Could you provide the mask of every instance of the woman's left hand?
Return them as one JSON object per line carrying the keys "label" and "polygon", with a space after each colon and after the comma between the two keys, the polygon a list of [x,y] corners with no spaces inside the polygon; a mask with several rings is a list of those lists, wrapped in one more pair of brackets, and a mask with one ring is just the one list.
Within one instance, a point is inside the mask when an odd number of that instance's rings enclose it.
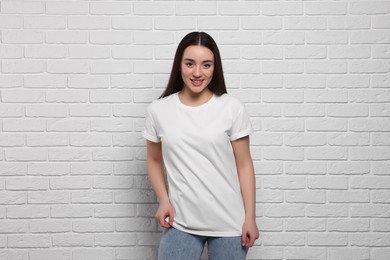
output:
{"label": "woman's left hand", "polygon": [[242,246],[248,247],[252,247],[255,241],[255,240],[259,238],[259,231],[255,221],[250,221],[246,220],[243,225],[242,230]]}

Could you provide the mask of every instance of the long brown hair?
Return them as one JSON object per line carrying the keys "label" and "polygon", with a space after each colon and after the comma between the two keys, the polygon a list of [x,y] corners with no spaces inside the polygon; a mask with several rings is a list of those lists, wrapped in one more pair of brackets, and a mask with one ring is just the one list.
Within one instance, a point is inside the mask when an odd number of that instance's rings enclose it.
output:
{"label": "long brown hair", "polygon": [[204,32],[191,32],[184,37],[179,44],[176,51],[171,71],[169,80],[166,88],[160,98],[165,97],[182,90],[184,83],[180,72],[181,62],[183,55],[184,51],[188,46],[195,45],[203,46],[211,50],[214,56],[214,70],[212,79],[209,84],[208,87],[213,93],[219,96],[227,92],[223,73],[222,64],[220,53],[216,43],[210,35]]}

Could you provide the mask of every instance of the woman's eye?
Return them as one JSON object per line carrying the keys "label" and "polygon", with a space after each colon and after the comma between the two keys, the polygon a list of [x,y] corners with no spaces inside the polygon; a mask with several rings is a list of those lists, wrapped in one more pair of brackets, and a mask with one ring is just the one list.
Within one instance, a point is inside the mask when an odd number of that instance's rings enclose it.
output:
{"label": "woman's eye", "polygon": [[187,63],[185,64],[187,67],[191,67],[192,65],[192,63]]}

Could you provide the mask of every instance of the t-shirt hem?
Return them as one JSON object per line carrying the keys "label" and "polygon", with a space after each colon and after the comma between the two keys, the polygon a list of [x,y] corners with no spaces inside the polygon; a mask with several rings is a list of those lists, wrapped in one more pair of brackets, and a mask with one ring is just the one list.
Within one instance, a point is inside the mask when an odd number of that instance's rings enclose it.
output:
{"label": "t-shirt hem", "polygon": [[174,223],[173,222],[173,227],[178,230],[183,232],[201,236],[220,237],[227,237],[242,236],[241,231],[239,232],[233,232],[235,231],[227,232],[218,232],[206,231],[202,231],[188,230]]}
{"label": "t-shirt hem", "polygon": [[143,137],[148,140],[155,143],[159,143],[161,142],[160,139],[159,139],[155,137],[150,135],[144,131],[143,130],[142,135]]}
{"label": "t-shirt hem", "polygon": [[240,138],[250,135],[253,131],[253,129],[249,129],[245,130],[233,135],[230,137],[230,141],[234,141]]}

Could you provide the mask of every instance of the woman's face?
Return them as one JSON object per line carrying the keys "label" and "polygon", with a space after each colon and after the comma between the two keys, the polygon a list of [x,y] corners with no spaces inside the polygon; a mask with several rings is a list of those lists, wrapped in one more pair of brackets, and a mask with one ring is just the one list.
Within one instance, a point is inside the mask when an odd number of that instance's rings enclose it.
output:
{"label": "woman's face", "polygon": [[203,46],[197,45],[193,45],[188,47],[184,50],[183,57],[181,63],[181,75],[184,82],[183,90],[184,89],[194,94],[199,94],[203,92],[207,88],[209,84],[212,79],[214,70],[214,56],[211,50]]}

